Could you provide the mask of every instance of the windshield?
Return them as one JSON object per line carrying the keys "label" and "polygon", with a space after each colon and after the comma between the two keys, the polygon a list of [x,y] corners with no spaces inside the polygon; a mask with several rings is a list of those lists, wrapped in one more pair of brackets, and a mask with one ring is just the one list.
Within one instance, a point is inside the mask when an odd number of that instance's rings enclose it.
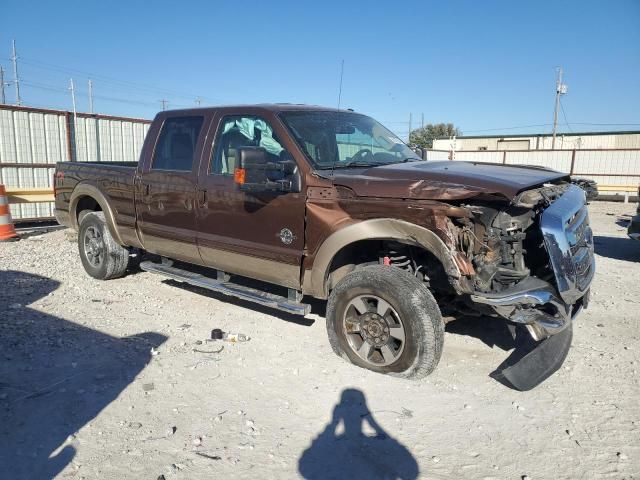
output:
{"label": "windshield", "polygon": [[322,169],[343,168],[384,165],[398,162],[420,160],[418,156],[393,133],[372,118],[360,114],[345,112],[304,111],[281,112],[281,117],[315,168]]}

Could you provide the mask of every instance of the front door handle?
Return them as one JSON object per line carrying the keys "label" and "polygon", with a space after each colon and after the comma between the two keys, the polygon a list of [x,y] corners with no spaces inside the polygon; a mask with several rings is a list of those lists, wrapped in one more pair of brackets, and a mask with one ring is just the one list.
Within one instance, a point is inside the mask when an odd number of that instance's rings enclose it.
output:
{"label": "front door handle", "polygon": [[207,190],[205,189],[197,189],[197,197],[198,205],[201,207],[206,207],[207,203]]}
{"label": "front door handle", "polygon": [[149,196],[150,194],[150,185],[148,184],[143,184],[143,195],[145,196]]}

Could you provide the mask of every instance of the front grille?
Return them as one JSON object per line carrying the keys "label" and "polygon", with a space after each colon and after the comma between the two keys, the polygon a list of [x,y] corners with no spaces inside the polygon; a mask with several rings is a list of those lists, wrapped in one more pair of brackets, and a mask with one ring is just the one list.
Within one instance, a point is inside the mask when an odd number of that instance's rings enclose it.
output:
{"label": "front grille", "polygon": [[595,272],[595,268],[592,231],[589,222],[584,191],[578,187],[571,185],[564,194],[545,210],[542,214],[540,223],[544,238],[546,248],[552,264],[559,294],[567,304],[573,304],[585,294],[589,287]]}

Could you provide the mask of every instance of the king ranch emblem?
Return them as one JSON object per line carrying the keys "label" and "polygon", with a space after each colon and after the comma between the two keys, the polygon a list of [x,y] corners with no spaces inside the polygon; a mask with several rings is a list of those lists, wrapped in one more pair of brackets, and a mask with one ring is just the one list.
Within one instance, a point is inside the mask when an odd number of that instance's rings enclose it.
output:
{"label": "king ranch emblem", "polygon": [[296,237],[295,236],[291,230],[287,228],[283,228],[277,235],[279,237],[283,244],[288,245],[292,244]]}

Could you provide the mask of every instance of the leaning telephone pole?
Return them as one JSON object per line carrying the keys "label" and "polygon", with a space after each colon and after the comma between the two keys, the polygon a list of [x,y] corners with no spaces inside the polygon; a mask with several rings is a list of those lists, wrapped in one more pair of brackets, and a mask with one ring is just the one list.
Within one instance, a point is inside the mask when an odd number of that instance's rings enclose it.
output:
{"label": "leaning telephone pole", "polygon": [[71,93],[73,110],[74,116],[74,121],[76,117],[76,106],[75,91],[73,79],[70,79],[70,85],[69,89]]}
{"label": "leaning telephone pole", "polygon": [[0,68],[0,103],[5,104],[6,102],[5,92],[4,87],[5,87],[4,76],[4,70],[1,65]]}
{"label": "leaning telephone pole", "polygon": [[88,81],[88,91],[89,109],[89,113],[93,113],[93,88],[92,81],[90,78]]}
{"label": "leaning telephone pole", "polygon": [[12,42],[12,55],[11,59],[13,63],[14,77],[14,81],[16,92],[16,104],[21,106],[20,88],[18,72],[17,59],[18,59],[16,51],[15,39]]}
{"label": "leaning telephone pole", "polygon": [[552,144],[551,149],[555,149],[556,133],[557,129],[558,109],[560,102],[560,96],[567,93],[567,85],[562,83],[562,78],[563,72],[562,67],[558,67],[557,72],[556,87],[556,91],[554,113],[553,123],[552,140]]}

